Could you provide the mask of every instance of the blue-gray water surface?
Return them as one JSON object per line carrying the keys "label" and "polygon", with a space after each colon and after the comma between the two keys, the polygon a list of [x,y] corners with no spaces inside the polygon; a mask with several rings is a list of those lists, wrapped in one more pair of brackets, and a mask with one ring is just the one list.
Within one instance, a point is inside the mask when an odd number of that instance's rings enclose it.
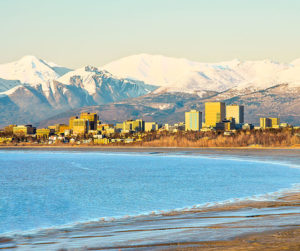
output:
{"label": "blue-gray water surface", "polygon": [[164,154],[110,153],[96,152],[14,151],[0,150],[0,233],[25,231],[90,221],[102,218],[132,216],[149,213],[190,207],[207,203],[213,203],[231,199],[244,198],[256,195],[261,195],[288,188],[300,181],[300,170],[296,168],[291,168],[287,165],[258,161],[213,157]]}

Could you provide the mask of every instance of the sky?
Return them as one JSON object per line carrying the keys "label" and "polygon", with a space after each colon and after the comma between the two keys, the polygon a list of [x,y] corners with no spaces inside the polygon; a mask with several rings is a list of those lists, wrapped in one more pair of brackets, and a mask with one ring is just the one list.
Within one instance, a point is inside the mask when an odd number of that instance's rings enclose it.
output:
{"label": "sky", "polygon": [[67,67],[78,68],[87,65],[101,66],[119,58],[140,53],[158,54],[174,57],[180,57],[203,62],[218,62],[237,58],[243,60],[253,60],[270,59],[282,62],[289,62],[300,57],[300,0],[295,0],[0,0],[0,64],[16,60],[25,55],[34,55],[38,57]]}

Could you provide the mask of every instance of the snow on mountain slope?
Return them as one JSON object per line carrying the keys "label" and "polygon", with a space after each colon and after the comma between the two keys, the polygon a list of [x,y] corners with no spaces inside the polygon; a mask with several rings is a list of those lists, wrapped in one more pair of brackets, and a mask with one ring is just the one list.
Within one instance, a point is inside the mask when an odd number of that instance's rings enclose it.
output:
{"label": "snow on mountain slope", "polygon": [[0,93],[0,124],[17,123],[33,123],[45,119],[50,116],[73,109],[89,106],[100,105],[132,98],[138,97],[149,93],[157,88],[156,86],[147,85],[140,81],[134,80],[129,80],[115,77],[106,71],[101,71],[94,67],[90,66],[89,66],[70,72],[55,80],[48,80],[40,83],[30,84],[24,83],[16,85],[9,89],[7,88]]}
{"label": "snow on mountain slope", "polygon": [[194,68],[196,68],[199,63],[190,61],[183,59],[171,58],[158,55],[139,54],[123,58],[103,66],[103,68],[114,74],[118,76],[136,79],[141,80],[147,83],[155,84],[159,86],[165,86],[173,82],[175,82],[178,77],[187,71],[189,71]]}
{"label": "snow on mountain slope", "polygon": [[95,94],[96,93],[97,85],[98,84],[94,77],[97,75],[99,76],[109,78],[107,77],[112,77],[112,75],[106,71],[100,71],[96,68],[89,66],[87,66],[67,73],[58,79],[58,81],[66,85],[70,85],[73,84],[79,86],[84,89],[91,95]]}
{"label": "snow on mountain slope", "polygon": [[4,92],[11,89],[12,88],[21,84],[19,80],[8,80],[0,78],[0,93],[3,92]]}
{"label": "snow on mountain slope", "polygon": [[98,68],[91,66],[88,66],[69,72],[56,80],[66,85],[74,85],[84,89],[91,95],[97,95],[101,92],[102,96],[106,92],[108,96],[114,96],[116,97],[124,94],[130,97],[136,97],[147,94],[156,89],[158,87],[147,85],[140,81],[136,80],[130,80],[116,77],[111,74],[105,70],[99,70]]}
{"label": "snow on mountain slope", "polygon": [[156,92],[163,91],[176,92],[174,91],[187,92],[192,92],[204,90],[217,91],[224,91],[232,88],[239,89],[248,89],[255,90],[264,89],[279,84],[288,82],[296,84],[299,82],[299,70],[300,60],[296,60],[289,64],[278,63],[270,60],[252,61],[242,61],[235,59],[231,61],[216,63],[201,63],[182,59],[166,57],[159,55],[140,54],[123,58],[105,65],[102,68],[107,70],[113,74],[121,77],[125,77],[133,79],[138,79],[150,84],[161,86]]}
{"label": "snow on mountain slope", "polygon": [[33,85],[40,84],[40,83],[55,79],[67,72],[71,70],[67,68],[55,65],[51,66],[46,62],[33,56],[28,55],[23,57],[19,60],[14,62],[9,63],[0,65],[0,78],[8,80],[18,80],[22,83],[25,83]]}
{"label": "snow on mountain slope", "polygon": [[239,75],[232,71],[229,67],[221,65],[215,65],[190,61],[186,59],[174,58],[158,55],[140,54],[123,58],[103,66],[102,68],[107,70],[113,74],[122,77],[141,80],[149,84],[156,85],[169,88],[171,90],[181,90],[192,91],[196,90],[209,89],[216,84],[222,90],[228,89],[238,83],[241,79]]}

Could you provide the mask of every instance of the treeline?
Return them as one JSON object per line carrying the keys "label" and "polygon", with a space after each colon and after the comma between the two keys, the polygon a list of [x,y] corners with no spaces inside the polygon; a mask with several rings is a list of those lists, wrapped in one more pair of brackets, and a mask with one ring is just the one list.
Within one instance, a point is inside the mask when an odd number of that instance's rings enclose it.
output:
{"label": "treeline", "polygon": [[148,147],[246,147],[250,146],[273,147],[283,147],[300,145],[300,131],[291,129],[271,129],[267,130],[238,131],[234,134],[225,136],[223,132],[184,132],[170,133],[166,132],[162,134],[153,133],[148,135],[144,138],[143,142],[139,143],[141,146]]}

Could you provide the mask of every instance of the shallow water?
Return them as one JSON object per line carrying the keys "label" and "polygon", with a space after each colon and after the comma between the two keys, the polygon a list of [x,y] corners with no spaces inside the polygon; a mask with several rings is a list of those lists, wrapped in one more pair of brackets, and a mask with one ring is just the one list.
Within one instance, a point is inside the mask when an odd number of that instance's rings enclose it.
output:
{"label": "shallow water", "polygon": [[0,234],[9,233],[18,233],[76,224],[80,222],[85,223],[102,219],[108,220],[126,216],[135,216],[163,211],[177,210],[197,206],[207,206],[215,203],[238,199],[264,199],[266,194],[289,188],[300,181],[300,170],[296,168],[289,168],[289,164],[271,163],[248,159],[237,159],[221,156],[189,156],[184,153],[175,154],[125,153],[119,153],[36,151],[8,151],[0,150]]}

